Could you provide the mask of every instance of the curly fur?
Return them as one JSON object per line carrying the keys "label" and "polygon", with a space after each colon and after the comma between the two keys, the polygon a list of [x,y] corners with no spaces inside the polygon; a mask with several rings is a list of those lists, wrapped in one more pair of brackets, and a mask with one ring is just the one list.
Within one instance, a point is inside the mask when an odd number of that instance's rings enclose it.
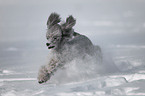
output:
{"label": "curly fur", "polygon": [[61,21],[61,19],[57,13],[52,13],[49,17],[47,23],[47,24],[49,27],[53,26]]}
{"label": "curly fur", "polygon": [[66,22],[60,25],[59,22],[60,22],[60,18],[58,14],[56,13],[52,13],[49,17],[47,23],[48,30],[47,31],[46,36],[48,43],[46,43],[48,49],[51,49],[51,54],[52,52],[51,58],[48,64],[44,66],[41,67],[38,74],[38,81],[39,83],[43,83],[50,79],[51,77],[55,72],[56,70],[61,68],[66,64],[70,62],[75,59],[86,60],[88,55],[92,57],[93,58],[97,58],[96,52],[96,48],[94,47],[92,43],[87,37],[76,32],[75,33],[72,27],[75,25],[76,21],[73,16],[69,16],[66,20]]}

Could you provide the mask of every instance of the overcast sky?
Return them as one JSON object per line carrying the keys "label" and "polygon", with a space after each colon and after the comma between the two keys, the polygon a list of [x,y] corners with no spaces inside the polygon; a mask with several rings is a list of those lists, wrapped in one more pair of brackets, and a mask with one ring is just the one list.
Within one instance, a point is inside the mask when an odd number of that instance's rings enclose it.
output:
{"label": "overcast sky", "polygon": [[43,41],[45,42],[46,25],[47,19],[51,12],[56,12],[60,14],[63,21],[68,15],[72,15],[77,19],[77,23],[75,27],[75,31],[88,36],[92,41],[93,43],[98,44],[129,44],[133,45],[138,44],[145,44],[145,9],[145,0],[0,0],[0,42],[6,42],[29,41]]}

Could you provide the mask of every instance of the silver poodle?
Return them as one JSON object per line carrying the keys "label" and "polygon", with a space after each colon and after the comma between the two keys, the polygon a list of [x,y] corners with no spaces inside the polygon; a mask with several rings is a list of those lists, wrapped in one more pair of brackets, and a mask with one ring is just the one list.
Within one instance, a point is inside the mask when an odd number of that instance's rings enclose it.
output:
{"label": "silver poodle", "polygon": [[42,66],[39,71],[38,76],[38,81],[40,84],[45,82],[49,80],[54,73],[56,72],[58,68],[63,68],[64,65],[75,59],[85,60],[89,60],[87,58],[87,56],[93,57],[91,58],[96,58],[96,61],[99,62],[100,62],[98,58],[101,58],[101,50],[99,46],[97,47],[95,47],[92,43],[87,37],[76,32],[74,30],[72,27],[76,24],[76,21],[73,16],[70,16],[67,18],[65,23],[60,24],[61,19],[57,13],[52,13],[49,17],[47,23],[47,31],[46,36],[48,43],[46,43],[47,47],[51,50],[51,58],[47,65]]}

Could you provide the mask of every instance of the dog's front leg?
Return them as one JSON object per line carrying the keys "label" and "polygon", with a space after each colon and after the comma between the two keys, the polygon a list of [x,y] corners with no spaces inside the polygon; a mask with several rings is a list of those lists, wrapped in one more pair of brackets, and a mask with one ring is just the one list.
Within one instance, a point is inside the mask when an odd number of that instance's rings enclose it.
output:
{"label": "dog's front leg", "polygon": [[50,79],[50,78],[60,65],[60,64],[57,59],[55,60],[53,59],[52,58],[48,64],[41,67],[38,74],[38,81],[41,85],[41,83],[45,83],[46,81]]}

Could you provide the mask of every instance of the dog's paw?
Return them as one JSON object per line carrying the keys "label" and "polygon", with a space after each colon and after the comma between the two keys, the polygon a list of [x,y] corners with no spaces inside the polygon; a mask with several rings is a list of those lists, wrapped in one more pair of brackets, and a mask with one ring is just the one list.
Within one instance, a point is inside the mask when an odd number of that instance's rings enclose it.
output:
{"label": "dog's paw", "polygon": [[46,67],[44,66],[42,66],[39,71],[38,76],[38,83],[42,84],[43,83],[44,83],[50,79],[51,75],[51,73],[48,73],[48,71]]}
{"label": "dog's paw", "polygon": [[45,81],[38,81],[39,84],[45,83]]}
{"label": "dog's paw", "polygon": [[47,73],[45,74],[39,74],[38,79],[38,83],[41,84],[46,82],[50,79],[51,75],[52,74]]}

